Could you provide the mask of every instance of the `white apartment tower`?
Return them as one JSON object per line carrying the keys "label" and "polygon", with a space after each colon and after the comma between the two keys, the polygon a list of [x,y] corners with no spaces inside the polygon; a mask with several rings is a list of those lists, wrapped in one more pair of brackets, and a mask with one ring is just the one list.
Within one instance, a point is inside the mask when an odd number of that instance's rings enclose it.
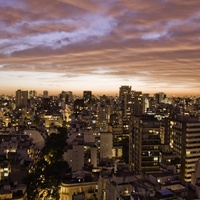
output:
{"label": "white apartment tower", "polygon": [[113,141],[112,133],[110,132],[101,132],[100,135],[100,158],[101,160],[105,159],[109,159],[112,158],[112,146],[113,148],[112,142],[113,144],[112,139]]}

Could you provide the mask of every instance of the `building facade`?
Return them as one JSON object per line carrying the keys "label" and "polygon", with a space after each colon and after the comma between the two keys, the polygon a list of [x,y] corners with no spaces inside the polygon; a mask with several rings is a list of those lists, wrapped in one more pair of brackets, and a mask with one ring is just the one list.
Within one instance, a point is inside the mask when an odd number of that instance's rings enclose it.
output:
{"label": "building facade", "polygon": [[159,169],[159,163],[161,158],[160,153],[160,146],[161,142],[160,137],[160,123],[154,116],[148,115],[135,115],[133,119],[133,127],[132,134],[130,140],[130,156],[129,160],[132,167],[136,174],[140,174],[141,172],[145,172],[154,171]]}
{"label": "building facade", "polygon": [[177,118],[170,121],[170,145],[173,150],[177,153],[180,159],[181,166],[180,170],[181,178],[187,182],[191,182],[191,176],[195,169],[195,165],[198,160],[200,156],[200,122],[196,119],[194,118],[181,116]]}

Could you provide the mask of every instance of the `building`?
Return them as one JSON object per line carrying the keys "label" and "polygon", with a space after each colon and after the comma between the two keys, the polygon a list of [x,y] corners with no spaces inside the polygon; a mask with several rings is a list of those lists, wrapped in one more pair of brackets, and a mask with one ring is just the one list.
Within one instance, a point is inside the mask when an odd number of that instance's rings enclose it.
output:
{"label": "building", "polygon": [[195,166],[195,170],[193,174],[192,175],[191,183],[194,185],[198,182],[197,181],[200,177],[200,158],[199,158],[196,163]]}
{"label": "building", "polygon": [[100,131],[108,131],[108,124],[110,120],[111,110],[111,106],[109,105],[104,104],[100,104],[98,107],[98,122]]}
{"label": "building", "polygon": [[91,102],[92,98],[92,91],[83,91],[83,95],[84,103],[87,104]]}
{"label": "building", "polygon": [[30,90],[28,94],[28,96],[29,94],[28,99],[33,98],[37,96],[37,92],[34,90]]}
{"label": "building", "polygon": [[48,98],[48,91],[46,90],[44,91],[43,92],[43,96],[44,98]]}
{"label": "building", "polygon": [[0,190],[0,200],[11,200],[15,199],[16,200],[27,200],[27,195],[26,186],[22,184],[17,185],[17,184],[13,186],[12,186],[8,184],[9,185],[4,185]]}
{"label": "building", "polygon": [[130,136],[130,149],[129,160],[131,165],[137,174],[139,174],[142,172],[147,172],[154,171],[159,169],[159,163],[161,159],[160,152],[160,146],[161,142],[160,137],[160,123],[154,116],[150,115],[135,115],[133,119],[133,128],[132,132]]}
{"label": "building", "polygon": [[133,174],[129,173],[119,172],[121,173],[116,173],[106,181],[106,200],[111,200],[116,199],[121,200],[126,199],[130,199],[130,195],[133,190],[134,190],[134,186],[133,183],[137,181],[137,179]]}
{"label": "building", "polygon": [[60,186],[60,199],[65,200],[86,199],[92,199],[96,197],[97,197],[98,187],[98,183],[96,178],[92,178],[92,176],[89,172],[83,171],[80,171],[73,173],[71,179],[69,179],[63,180],[63,181]]}
{"label": "building", "polygon": [[48,112],[44,115],[45,127],[46,127],[48,128],[52,126],[56,126],[60,127],[59,126],[61,127],[63,123],[63,115],[60,113],[56,113]]}
{"label": "building", "polygon": [[7,180],[8,181],[10,177],[11,170],[11,166],[9,161],[5,160],[3,161],[1,161],[0,164],[0,181],[4,181]]}
{"label": "building", "polygon": [[16,108],[26,108],[28,105],[28,91],[17,90],[16,93]]}
{"label": "building", "polygon": [[132,97],[133,101],[132,99],[133,102],[132,111],[131,110],[132,115],[141,115],[145,113],[145,96],[147,95],[143,95],[142,92],[138,91],[133,91]]}
{"label": "building", "polygon": [[84,166],[84,147],[85,146],[81,145],[74,144],[72,148],[70,149],[66,149],[66,151],[64,153],[64,160],[66,160],[69,164],[69,165],[72,169],[73,172],[77,171],[82,170],[82,169]]}
{"label": "building", "polygon": [[156,103],[159,104],[163,102],[166,97],[166,94],[162,92],[158,92],[160,93],[157,93],[154,95]]}
{"label": "building", "polygon": [[112,133],[110,132],[101,132],[100,135],[100,160],[108,159],[112,158],[112,154],[113,140]]}
{"label": "building", "polygon": [[130,116],[131,104],[131,95],[132,97],[131,90],[131,86],[121,86],[119,90],[119,97],[120,109],[122,112],[122,116],[126,118],[128,116]]}
{"label": "building", "polygon": [[191,182],[191,177],[195,170],[195,165],[198,160],[200,156],[200,123],[197,118],[193,118],[188,116],[178,116],[175,118],[170,120],[170,146],[174,152],[176,152],[180,159],[181,166],[180,170],[181,178],[187,182]]}

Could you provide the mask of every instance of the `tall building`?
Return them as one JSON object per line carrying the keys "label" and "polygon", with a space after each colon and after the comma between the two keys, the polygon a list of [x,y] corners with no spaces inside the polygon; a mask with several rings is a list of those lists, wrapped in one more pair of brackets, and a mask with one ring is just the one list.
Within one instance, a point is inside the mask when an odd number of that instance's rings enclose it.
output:
{"label": "tall building", "polygon": [[48,98],[48,91],[46,90],[44,91],[43,92],[43,96],[44,98]]}
{"label": "tall building", "polygon": [[113,144],[112,146],[113,140],[112,133],[110,132],[101,132],[100,135],[100,158],[101,160],[108,159],[112,158],[112,148]]}
{"label": "tall building", "polygon": [[133,91],[132,98],[133,98],[132,102],[133,100],[132,113],[134,115],[141,115],[145,113],[145,95],[141,94],[143,93],[139,91]]}
{"label": "tall building", "polygon": [[60,100],[66,103],[67,104],[71,103],[73,100],[73,93],[70,91],[62,91],[60,95]]}
{"label": "tall building", "polygon": [[84,100],[82,99],[76,99],[74,102],[74,112],[77,113],[81,112],[84,108]]}
{"label": "tall building", "polygon": [[111,106],[109,105],[104,104],[100,104],[98,107],[98,111],[97,109],[99,127],[100,131],[105,132],[103,131],[108,131],[108,124],[110,121],[110,116],[112,112]]}
{"label": "tall building", "polygon": [[130,109],[131,105],[131,86],[121,86],[119,90],[119,95],[120,109],[122,112],[122,116],[126,118],[128,116],[130,116],[131,108]]}
{"label": "tall building", "polygon": [[92,91],[83,91],[83,95],[84,103],[86,104],[91,102],[92,96]]}
{"label": "tall building", "polygon": [[68,95],[66,97],[68,101],[68,102],[72,102],[73,100],[73,95],[72,91],[66,91],[66,95]]}
{"label": "tall building", "polygon": [[195,170],[195,165],[198,160],[200,157],[200,121],[198,121],[198,119],[187,116],[179,116],[174,119],[171,119],[170,124],[170,145],[173,150],[173,151],[177,153],[180,159],[181,166],[180,169],[181,178],[187,182],[191,182],[191,177]]}
{"label": "tall building", "polygon": [[17,90],[16,93],[16,107],[19,108],[24,108],[28,106],[28,91]]}
{"label": "tall building", "polygon": [[130,144],[129,161],[133,169],[138,174],[141,172],[146,172],[155,171],[159,169],[160,155],[160,147],[159,147],[161,143],[160,136],[160,123],[154,116],[150,115],[135,115],[133,118],[133,126],[132,135],[130,135]]}
{"label": "tall building", "polygon": [[37,96],[37,92],[34,90],[30,90],[29,93],[29,99],[32,97],[36,97]]}
{"label": "tall building", "polygon": [[124,118],[130,119],[130,116],[136,115],[140,115],[144,114],[147,109],[145,106],[145,99],[146,99],[148,95],[146,94],[142,94],[142,92],[140,91],[133,91],[131,90],[131,86],[121,86],[120,88],[119,95],[120,109],[122,112],[123,119]]}
{"label": "tall building", "polygon": [[160,93],[157,93],[153,96],[155,96],[156,103],[162,103],[160,102],[164,101],[165,97],[166,99],[166,94],[162,92],[158,92]]}

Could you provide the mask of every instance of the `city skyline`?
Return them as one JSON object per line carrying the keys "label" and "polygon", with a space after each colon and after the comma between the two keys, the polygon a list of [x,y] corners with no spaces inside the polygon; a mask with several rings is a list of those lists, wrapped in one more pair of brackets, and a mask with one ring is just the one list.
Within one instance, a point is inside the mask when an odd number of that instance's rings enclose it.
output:
{"label": "city skyline", "polygon": [[30,1],[14,0],[5,1],[0,0],[0,25],[1,29],[0,38],[0,94],[15,94],[16,89],[35,90],[39,93],[47,89],[51,94],[57,94],[63,90],[81,94],[85,90],[90,90],[95,94],[118,94],[120,85],[127,85],[132,86],[132,90],[136,90],[148,93],[164,92],[170,95],[198,95],[200,88],[200,56],[200,30],[199,26],[200,16],[200,2],[195,0],[186,1],[178,0],[144,0],[140,1],[98,0],[79,1],[75,0],[59,0],[55,1],[41,0]]}

